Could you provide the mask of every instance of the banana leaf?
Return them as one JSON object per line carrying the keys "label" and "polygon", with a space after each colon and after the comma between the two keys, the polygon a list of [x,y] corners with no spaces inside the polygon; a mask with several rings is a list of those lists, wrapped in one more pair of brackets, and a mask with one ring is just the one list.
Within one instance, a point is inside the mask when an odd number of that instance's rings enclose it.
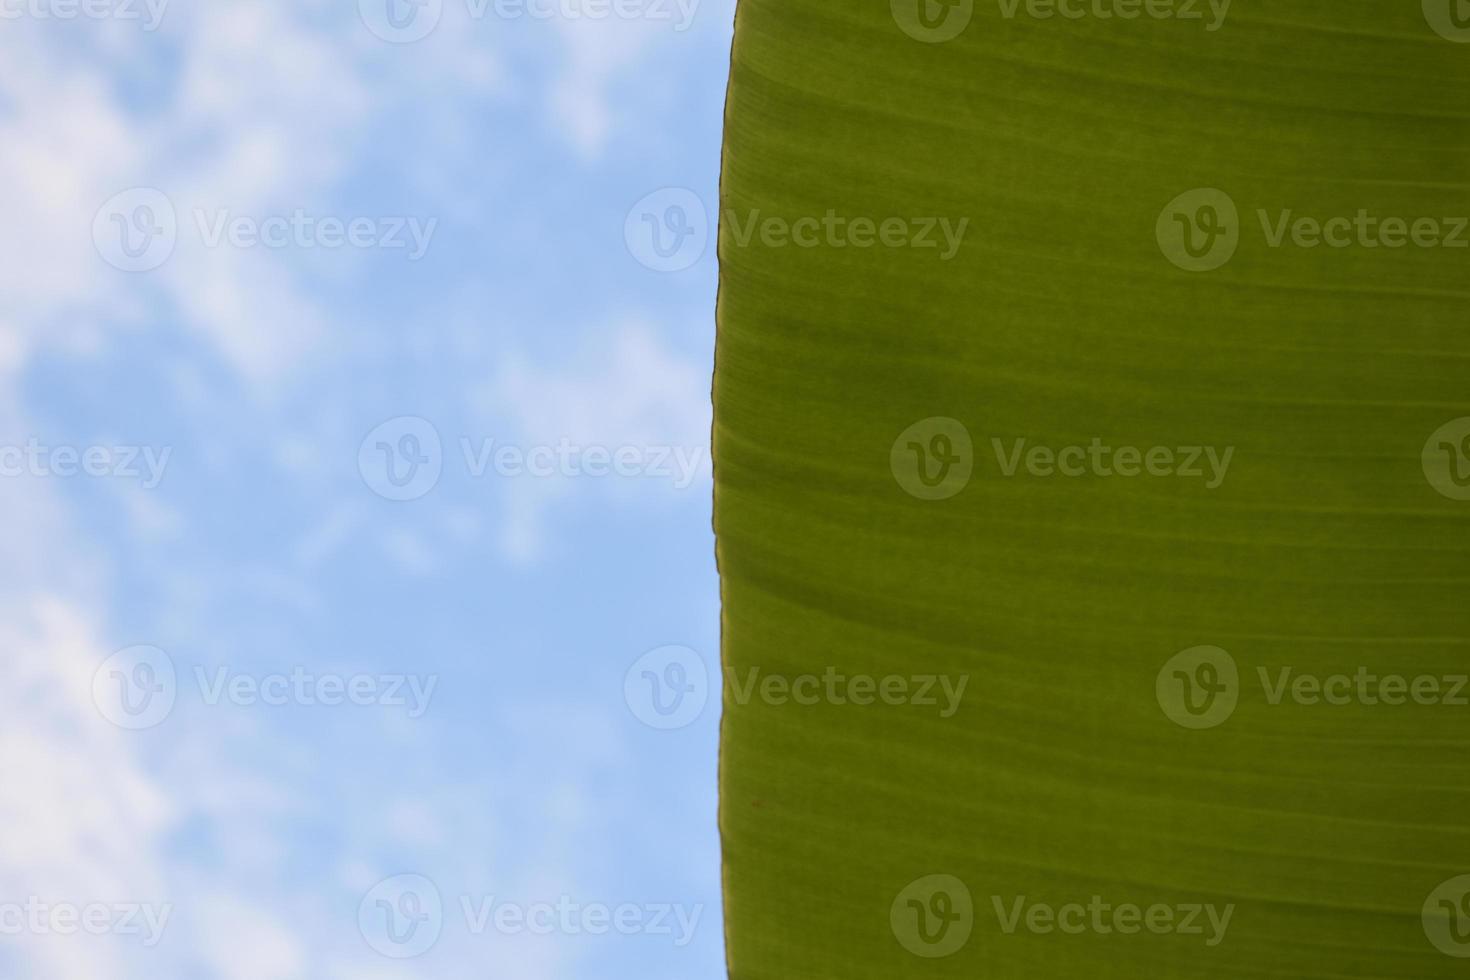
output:
{"label": "banana leaf", "polygon": [[740,1],[736,19],[722,170],[714,437],[717,551],[723,594],[721,805],[729,971],[734,980],[943,978],[1388,978],[1464,976],[1470,962],[1470,421],[1470,5],[1458,0],[1242,0]]}

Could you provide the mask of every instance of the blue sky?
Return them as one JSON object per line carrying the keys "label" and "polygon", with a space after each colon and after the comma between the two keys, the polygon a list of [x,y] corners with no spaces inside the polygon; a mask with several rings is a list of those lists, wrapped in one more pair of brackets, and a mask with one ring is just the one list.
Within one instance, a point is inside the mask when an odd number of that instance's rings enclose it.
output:
{"label": "blue sky", "polygon": [[709,395],[716,269],[710,237],[733,1],[502,5],[477,0],[163,4],[153,0],[4,0],[0,14],[0,178],[8,218],[0,227],[0,648],[13,680],[0,695],[0,975],[54,980],[354,978],[711,978],[723,975],[716,812],[718,596],[710,528]]}

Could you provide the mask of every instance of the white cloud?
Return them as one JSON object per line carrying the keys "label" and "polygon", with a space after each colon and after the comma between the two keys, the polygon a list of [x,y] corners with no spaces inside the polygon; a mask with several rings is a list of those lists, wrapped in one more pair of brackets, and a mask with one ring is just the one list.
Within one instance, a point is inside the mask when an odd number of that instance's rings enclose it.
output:
{"label": "white cloud", "polygon": [[580,346],[554,366],[538,364],[523,356],[507,357],[490,388],[479,393],[479,407],[510,413],[525,440],[553,444],[563,436],[580,445],[708,445],[711,410],[709,366],[701,360],[684,357],[665,347],[647,323],[628,319],[605,331],[587,333]]}
{"label": "white cloud", "polygon": [[622,75],[637,66],[653,43],[663,35],[681,39],[687,35],[673,33],[670,26],[635,20],[561,19],[557,22],[563,53],[562,66],[548,93],[549,109],[563,136],[585,158],[594,159],[599,156],[620,120],[612,89]]}
{"label": "white cloud", "polygon": [[301,941],[280,918],[260,905],[242,902],[228,894],[214,894],[200,902],[199,929],[196,939],[211,967],[211,975],[226,980],[292,980],[305,976],[305,952]]}
{"label": "white cloud", "polygon": [[[267,386],[321,343],[328,321],[294,282],[289,261],[270,252],[204,248],[191,216],[196,207],[246,214],[278,213],[318,202],[352,157],[372,101],[345,44],[295,21],[287,6],[211,3],[171,10],[160,34],[133,33],[129,51],[172,44],[181,61],[170,99],[146,116],[133,113],[118,94],[121,77],[109,74],[106,60],[55,43],[46,23],[14,21],[0,35],[0,125],[0,178],[11,206],[0,239],[0,287],[10,307],[0,361],[15,367],[41,337],[57,343],[55,323],[141,323],[157,320],[156,291],[160,289],[188,328],[199,330],[246,380]],[[175,255],[155,272],[127,274],[108,267],[93,245],[92,228],[96,210],[117,193],[135,187],[155,187],[169,196],[179,213],[180,239]]]}
{"label": "white cloud", "polygon": [[40,337],[53,335],[48,327],[67,321],[58,315],[66,308],[100,304],[106,294],[101,285],[108,271],[92,246],[91,232],[94,210],[115,191],[112,174],[136,167],[141,151],[102,74],[93,66],[64,60],[9,21],[0,36],[0,136],[0,185],[6,188],[6,215],[0,234],[0,293],[6,297],[7,316],[0,324],[5,333],[0,360],[13,369],[20,367]]}
{"label": "white cloud", "polygon": [[[127,488],[119,500],[138,538],[83,537],[63,486],[43,479],[0,479],[0,595],[0,653],[9,669],[0,702],[0,897],[35,892],[76,899],[177,900],[166,947],[137,960],[111,942],[22,940],[5,944],[35,980],[112,980],[192,974],[271,980],[313,976],[418,977],[422,967],[382,963],[365,950],[333,884],[303,896],[290,877],[303,847],[319,847],[332,860],[355,845],[318,839],[325,821],[340,821],[344,833],[435,852],[447,839],[456,863],[483,846],[492,808],[475,799],[446,824],[446,796],[432,791],[380,813],[374,807],[382,760],[362,762],[235,711],[198,718],[182,700],[166,731],[130,734],[108,724],[91,704],[91,673],[120,644],[107,612],[115,604],[142,598],[159,630],[220,647],[231,641],[218,613],[263,609],[322,624],[327,562],[359,537],[368,505],[324,506],[325,520],[298,543],[284,541],[288,573],[215,554],[195,568],[169,548],[222,515],[183,491],[147,498]],[[384,110],[432,114],[431,148],[469,168],[483,167],[484,139],[465,136],[464,93],[484,97],[502,83],[490,24],[443,36],[405,52],[371,41],[357,23],[315,26],[342,5],[207,3],[172,4],[162,32],[150,36],[113,24],[93,35],[20,20],[0,33],[0,173],[10,206],[0,236],[0,389],[25,391],[26,370],[42,347],[104,351],[176,319],[254,392],[268,392],[339,350],[343,331],[308,279],[310,255],[203,248],[191,223],[195,206],[259,216],[330,200],[377,138]],[[488,409],[511,421],[521,442],[569,438],[597,444],[706,445],[709,421],[707,366],[669,350],[649,328],[631,322],[587,341],[566,366],[528,357],[509,363],[485,395]],[[542,32],[545,48],[565,40],[564,72],[546,96],[572,144],[594,156],[617,129],[612,87],[632,75],[649,46],[641,25]],[[172,259],[156,272],[127,275],[107,266],[91,241],[96,207],[120,190],[143,184],[167,191],[185,230]],[[178,361],[155,366],[198,399],[178,408],[211,432],[193,471],[216,479],[242,463],[238,435],[273,431],[254,408],[224,405],[213,364],[185,347]],[[604,725],[579,745],[598,765],[557,771],[539,800],[553,824],[541,846],[585,845],[596,804],[578,789],[627,764]],[[550,498],[576,490],[555,480],[515,483],[506,535],[526,557],[537,553]],[[479,500],[473,510],[450,505],[437,532],[390,535],[383,546],[408,568],[433,569],[433,544],[479,533]],[[501,969],[528,979],[566,975],[564,954],[549,940],[503,958]],[[283,468],[324,489],[323,443],[285,447]],[[10,396],[0,396],[0,443],[21,442],[39,427]],[[146,546],[157,568],[111,567],[119,543]],[[522,799],[540,775],[528,761],[494,792]],[[446,949],[463,973],[484,960],[483,943]],[[514,883],[527,857],[508,844],[496,870]],[[457,748],[418,727],[426,759]],[[392,144],[386,153],[434,157],[421,146]],[[366,788],[341,785],[365,771]]]}
{"label": "white cloud", "polygon": [[[471,396],[485,431],[498,434],[497,444],[511,444],[525,451],[537,446],[556,447],[566,442],[579,451],[598,446],[613,452],[625,446],[637,450],[649,468],[661,471],[634,477],[516,477],[503,479],[506,519],[499,539],[503,552],[514,561],[530,561],[542,554],[546,510],[554,499],[599,486],[620,500],[656,499],[666,504],[672,495],[707,496],[709,484],[710,378],[708,363],[670,351],[646,324],[628,319],[605,333],[590,333],[578,348],[554,365],[539,364],[520,354],[507,357],[492,380]],[[693,467],[687,476],[681,467]]]}
{"label": "white cloud", "polygon": [[[52,903],[132,902],[166,903],[167,883],[159,871],[158,844],[178,814],[168,795],[147,772],[122,734],[101,716],[91,701],[92,674],[105,655],[95,623],[73,604],[50,594],[32,594],[0,606],[0,650],[5,651],[8,679],[0,688],[0,769],[5,775],[0,801],[0,896],[19,903],[34,895]],[[115,946],[122,937],[31,935],[9,942],[27,962],[28,975],[56,980],[108,980],[122,975]]]}

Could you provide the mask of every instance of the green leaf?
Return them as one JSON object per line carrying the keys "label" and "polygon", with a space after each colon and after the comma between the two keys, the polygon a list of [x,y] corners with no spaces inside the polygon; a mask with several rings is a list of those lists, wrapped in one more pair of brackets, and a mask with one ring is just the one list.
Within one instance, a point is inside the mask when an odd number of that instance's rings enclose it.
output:
{"label": "green leaf", "polygon": [[740,0],[723,162],[715,418],[716,526],[724,602],[723,837],[732,978],[1386,978],[1462,976],[1470,966],[1470,687],[1470,322],[1470,108],[1470,3],[1301,0],[1229,4],[1222,22],[1206,0],[1069,0],[1065,3]]}

